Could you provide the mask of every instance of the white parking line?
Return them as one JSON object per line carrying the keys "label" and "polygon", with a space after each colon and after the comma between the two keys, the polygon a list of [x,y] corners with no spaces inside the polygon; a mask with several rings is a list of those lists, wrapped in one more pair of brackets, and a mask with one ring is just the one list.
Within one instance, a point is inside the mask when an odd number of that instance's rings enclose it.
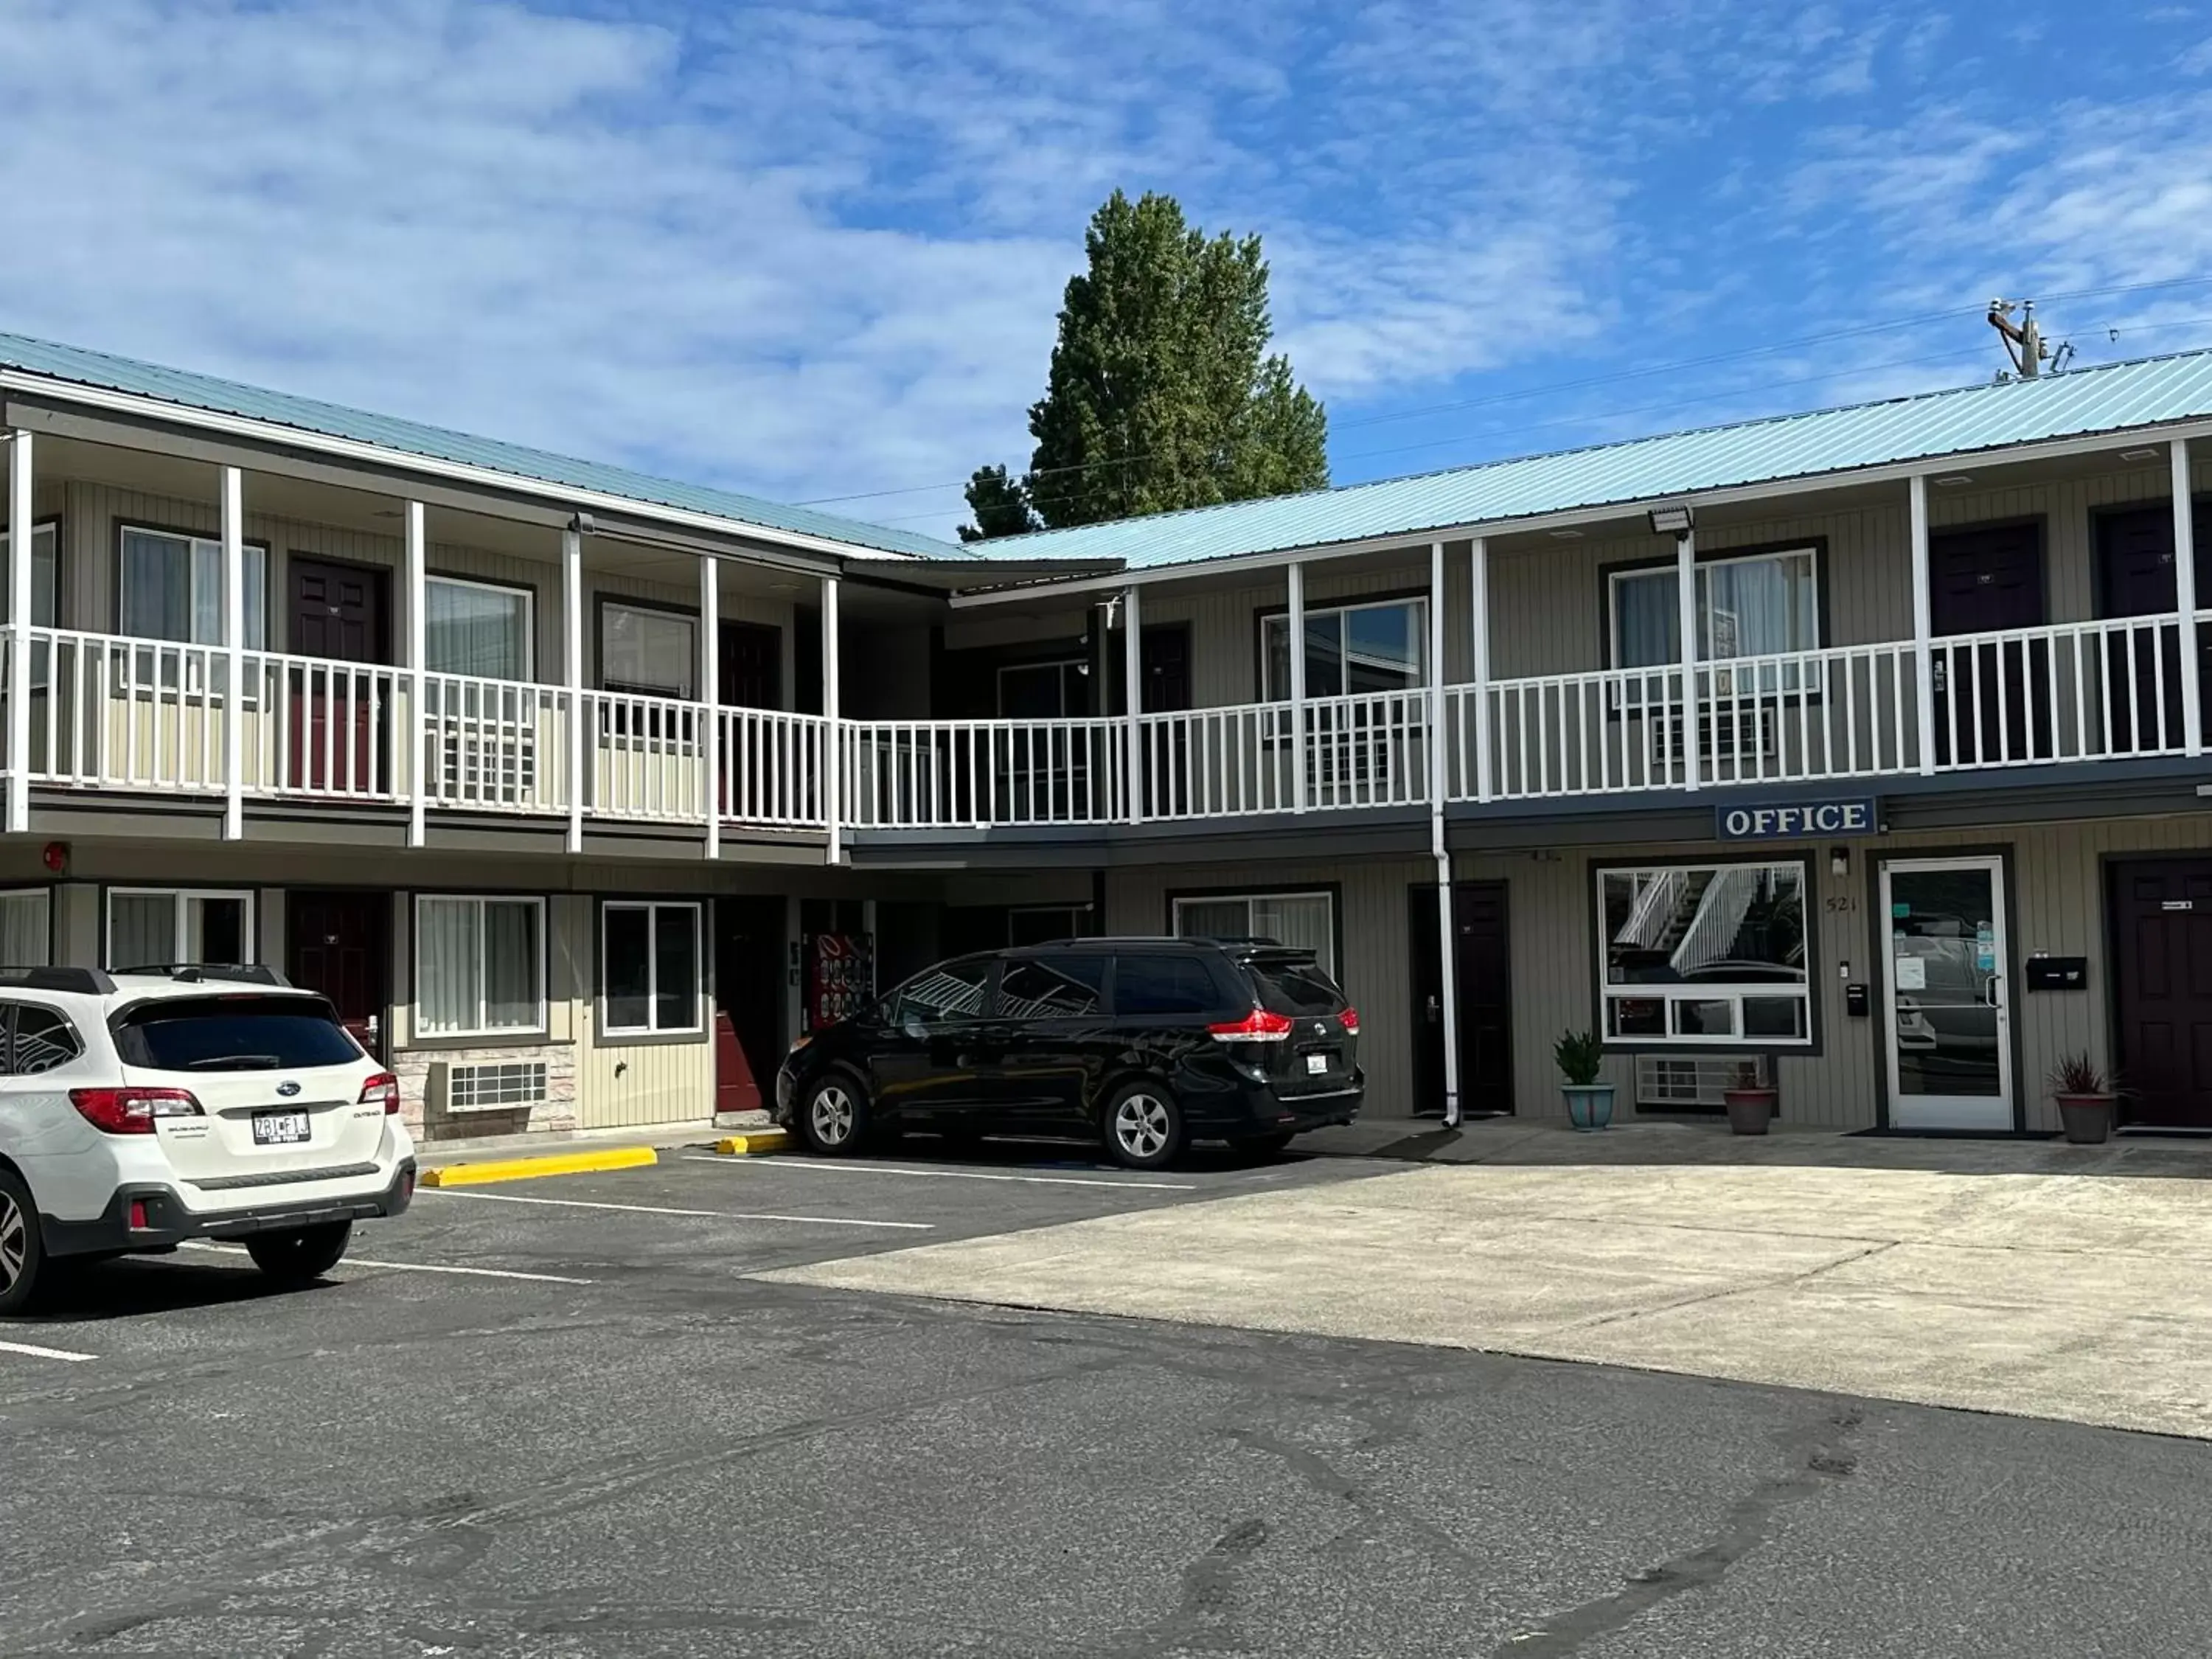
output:
{"label": "white parking line", "polygon": [[763,1221],[835,1226],[927,1231],[934,1229],[934,1224],[905,1221],[761,1212],[730,1212],[709,1210],[613,1203],[439,1188],[422,1188],[418,1190],[435,1196],[673,1216],[748,1221]]}
{"label": "white parking line", "polygon": [[93,1360],[96,1356],[88,1353],[52,1348],[9,1341],[0,1341],[0,1352],[16,1353],[35,1358],[69,1362],[81,1362]]}
{"label": "white parking line", "polygon": [[1157,1182],[1103,1177],[1053,1176],[894,1166],[872,1164],[846,1164],[798,1159],[726,1158],[706,1154],[685,1154],[684,1161],[704,1162],[732,1168],[763,1168],[836,1173],[857,1173],[995,1182],[1151,1190],[1184,1191],[1199,1190],[1194,1183]]}
{"label": "white parking line", "polygon": [[[476,1276],[535,1282],[585,1285],[597,1282],[587,1279],[553,1274],[416,1263],[400,1263],[349,1256],[343,1261],[345,1266],[454,1275]],[[247,1255],[244,1247],[203,1241],[185,1241],[179,1248],[233,1255]]]}

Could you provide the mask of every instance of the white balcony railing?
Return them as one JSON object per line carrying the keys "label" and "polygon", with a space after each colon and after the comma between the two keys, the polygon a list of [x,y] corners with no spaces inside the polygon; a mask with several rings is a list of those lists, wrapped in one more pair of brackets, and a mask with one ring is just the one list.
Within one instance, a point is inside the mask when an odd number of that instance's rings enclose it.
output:
{"label": "white balcony railing", "polygon": [[[5,759],[43,787],[222,798],[228,790],[230,725],[236,720],[242,796],[424,806],[440,811],[704,825],[711,810],[727,825],[787,830],[908,830],[1079,826],[1143,820],[1188,822],[1425,805],[1431,799],[1431,693],[1421,689],[1309,701],[1302,725],[1282,702],[1103,719],[853,721],[613,692],[435,674],[416,678],[410,670],[258,652],[240,653],[236,696],[225,648],[31,629],[27,751]],[[2186,752],[2179,624],[2148,616],[1942,639],[1931,642],[1924,689],[1915,646],[1900,641],[1699,664],[1687,679],[1679,665],[1517,678],[1442,691],[1446,796],[1455,802],[1584,798],[1657,790],[1802,783],[2179,756]],[[0,629],[0,670],[11,665],[17,635]]]}

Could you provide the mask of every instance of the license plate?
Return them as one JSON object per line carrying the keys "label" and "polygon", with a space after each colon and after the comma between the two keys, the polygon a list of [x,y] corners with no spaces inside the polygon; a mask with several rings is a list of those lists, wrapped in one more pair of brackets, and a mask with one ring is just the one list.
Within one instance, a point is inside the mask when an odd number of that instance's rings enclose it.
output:
{"label": "license plate", "polygon": [[1329,1070],[1329,1058],[1326,1054],[1314,1053],[1304,1056],[1307,1073],[1311,1075],[1325,1074]]}
{"label": "license plate", "polygon": [[283,1145],[305,1143],[313,1137],[310,1115],[303,1111],[258,1112],[252,1116],[252,1138],[255,1145]]}

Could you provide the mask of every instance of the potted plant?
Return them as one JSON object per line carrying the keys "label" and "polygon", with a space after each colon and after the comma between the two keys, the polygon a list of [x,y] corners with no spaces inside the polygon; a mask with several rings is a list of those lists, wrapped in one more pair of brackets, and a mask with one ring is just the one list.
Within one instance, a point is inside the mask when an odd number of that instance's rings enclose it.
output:
{"label": "potted plant", "polygon": [[2066,1141],[2079,1145],[2101,1144],[2109,1139],[2112,1127],[2113,1109],[2118,1093],[2086,1051],[2063,1055],[2051,1071],[2048,1082],[2059,1109]]}
{"label": "potted plant", "polygon": [[1733,1084],[1723,1090],[1725,1107],[1732,1133],[1741,1135],[1764,1135],[1768,1133],[1779,1096],[1775,1087],[1760,1084],[1757,1062],[1747,1059],[1737,1065]]}
{"label": "potted plant", "polygon": [[1593,1032],[1565,1031],[1554,1045],[1555,1060],[1565,1079],[1562,1089],[1573,1127],[1579,1130],[1601,1130],[1608,1126],[1613,1109],[1614,1085],[1599,1080],[1603,1058],[1601,1047]]}

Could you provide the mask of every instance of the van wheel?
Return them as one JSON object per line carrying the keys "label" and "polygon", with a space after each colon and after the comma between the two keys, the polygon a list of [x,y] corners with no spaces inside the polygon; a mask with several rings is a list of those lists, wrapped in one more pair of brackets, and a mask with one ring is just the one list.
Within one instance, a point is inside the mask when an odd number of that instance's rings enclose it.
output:
{"label": "van wheel", "polygon": [[829,1156],[845,1156],[857,1150],[867,1133],[868,1114],[864,1091],[851,1078],[842,1073],[833,1073],[812,1083],[805,1096],[799,1115],[799,1129],[809,1147],[816,1153]]}
{"label": "van wheel", "polygon": [[1187,1137],[1183,1115],[1172,1093],[1163,1086],[1146,1080],[1124,1085],[1111,1098],[1105,1114],[1104,1143],[1110,1156],[1125,1167],[1153,1170],[1170,1164],[1182,1153]]}
{"label": "van wheel", "polygon": [[352,1224],[349,1220],[306,1227],[296,1231],[255,1235],[246,1239],[246,1249],[256,1266],[268,1277],[286,1286],[301,1286],[316,1280],[337,1266],[348,1248]]}
{"label": "van wheel", "polygon": [[38,1290],[45,1255],[36,1207],[26,1185],[10,1171],[0,1168],[0,1317],[21,1312],[28,1306]]}

